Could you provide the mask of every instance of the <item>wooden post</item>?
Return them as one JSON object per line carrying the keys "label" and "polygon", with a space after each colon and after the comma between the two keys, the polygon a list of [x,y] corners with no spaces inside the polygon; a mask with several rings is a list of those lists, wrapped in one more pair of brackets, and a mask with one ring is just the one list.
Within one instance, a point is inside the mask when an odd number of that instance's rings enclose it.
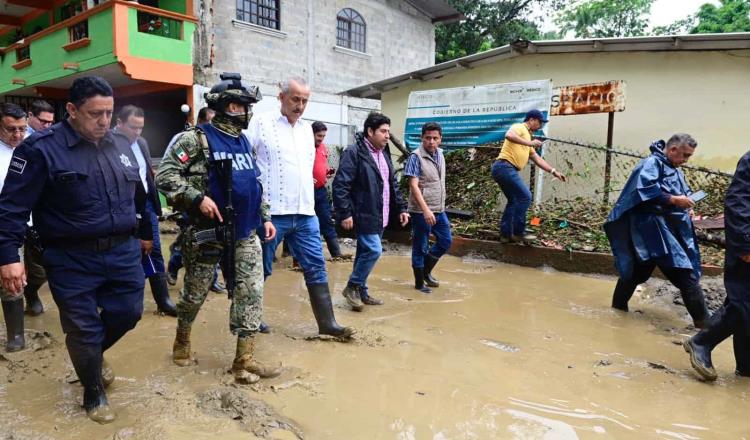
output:
{"label": "wooden post", "polygon": [[613,139],[614,117],[614,112],[608,112],[608,124],[607,141],[606,145],[607,149],[605,163],[604,186],[604,193],[603,200],[605,205],[609,203],[609,196],[611,184],[611,173],[612,157]]}

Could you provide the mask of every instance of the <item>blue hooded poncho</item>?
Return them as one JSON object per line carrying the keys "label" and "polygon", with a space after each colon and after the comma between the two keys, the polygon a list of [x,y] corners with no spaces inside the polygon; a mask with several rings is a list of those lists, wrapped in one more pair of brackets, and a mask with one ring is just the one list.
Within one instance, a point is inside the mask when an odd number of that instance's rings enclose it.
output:
{"label": "blue hooded poncho", "polygon": [[651,262],[661,266],[688,269],[692,269],[699,278],[701,274],[700,255],[691,219],[688,211],[675,206],[659,203],[659,198],[666,194],[673,195],[688,195],[692,193],[681,170],[673,166],[664,154],[665,141],[657,141],[650,146],[651,155],[640,162],[632,172],[606,222],[604,228],[614,254],[616,268],[622,278],[631,278],[635,264]]}

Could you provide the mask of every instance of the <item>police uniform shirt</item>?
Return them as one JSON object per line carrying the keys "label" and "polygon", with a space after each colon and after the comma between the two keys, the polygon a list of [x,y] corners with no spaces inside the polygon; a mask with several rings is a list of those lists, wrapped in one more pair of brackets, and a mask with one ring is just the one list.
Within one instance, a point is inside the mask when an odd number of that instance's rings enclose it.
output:
{"label": "police uniform shirt", "polygon": [[[98,146],[80,137],[66,120],[43,132],[34,134],[15,149],[0,198],[0,265],[18,262],[18,249],[23,241],[29,214],[33,211],[34,221],[42,241],[91,239],[134,232],[137,223],[136,212],[143,213],[145,197],[138,172],[138,166],[130,148],[129,141],[123,136],[108,132]],[[144,215],[137,235],[146,240],[152,239],[151,224]]]}

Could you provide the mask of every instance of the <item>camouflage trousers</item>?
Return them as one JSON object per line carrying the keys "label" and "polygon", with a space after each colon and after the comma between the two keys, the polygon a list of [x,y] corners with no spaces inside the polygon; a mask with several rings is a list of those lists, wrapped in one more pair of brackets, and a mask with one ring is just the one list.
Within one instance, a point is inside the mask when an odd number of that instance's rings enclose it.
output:
{"label": "camouflage trousers", "polygon": [[[27,280],[27,284],[33,288],[37,289],[43,285],[46,281],[46,274],[44,269],[41,264],[42,259],[41,252],[31,244],[27,244],[19,250],[19,255],[25,267]],[[14,296],[0,287],[0,299],[5,302],[20,300],[24,297],[22,295]]]}
{"label": "camouflage trousers", "polygon": [[[240,336],[248,336],[258,331],[262,314],[264,276],[263,275],[262,250],[258,236],[253,234],[246,239],[238,241],[236,245],[236,285],[230,311],[230,332]],[[205,243],[200,245],[195,242],[192,229],[188,229],[184,237],[182,248],[185,271],[184,284],[177,306],[178,326],[191,326],[207,296],[212,282],[215,267],[221,258],[222,246],[217,243]]]}

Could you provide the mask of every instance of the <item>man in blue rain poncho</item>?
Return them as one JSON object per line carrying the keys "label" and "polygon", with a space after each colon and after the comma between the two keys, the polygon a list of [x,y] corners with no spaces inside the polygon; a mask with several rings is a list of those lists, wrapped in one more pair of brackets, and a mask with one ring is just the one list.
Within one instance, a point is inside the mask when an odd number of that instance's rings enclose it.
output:
{"label": "man in blue rain poncho", "polygon": [[628,312],[628,302],[638,285],[648,280],[656,266],[680,291],[685,305],[697,328],[702,328],[708,315],[702,290],[699,283],[701,273],[700,256],[691,218],[694,202],[688,196],[692,193],[679,167],[685,164],[694,152],[698,144],[689,134],[674,134],[667,143],[657,141],[651,145],[651,155],[637,165],[628,180],[604,227],[612,248],[619,277],[612,299],[612,307]]}

